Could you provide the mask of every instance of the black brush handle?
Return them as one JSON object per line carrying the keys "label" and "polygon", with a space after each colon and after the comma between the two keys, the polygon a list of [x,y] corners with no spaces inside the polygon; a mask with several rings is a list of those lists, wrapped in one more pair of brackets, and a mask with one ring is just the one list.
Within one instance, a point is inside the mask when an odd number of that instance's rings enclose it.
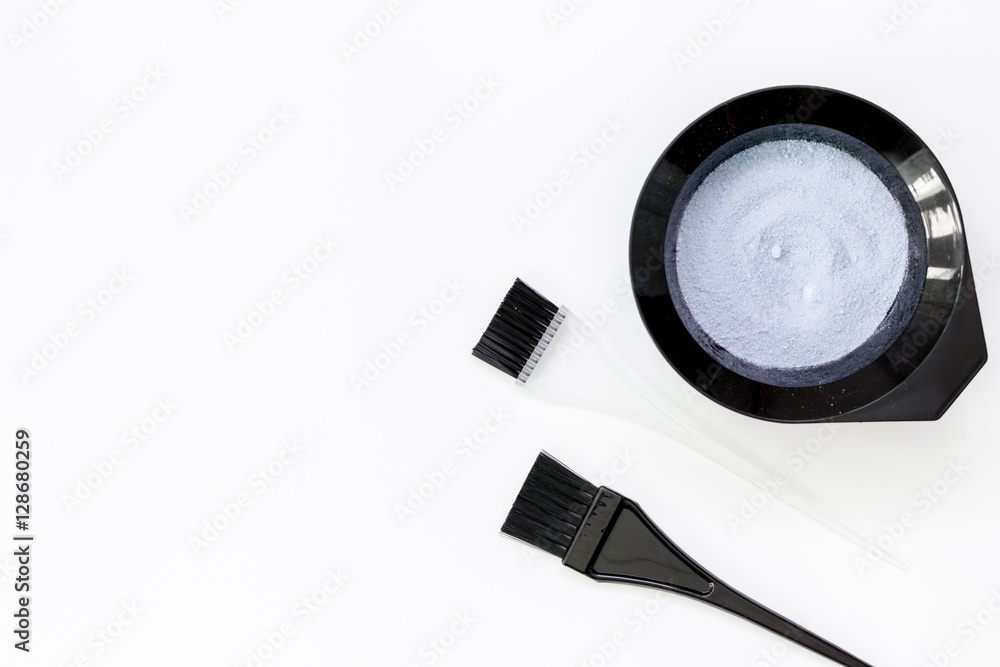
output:
{"label": "black brush handle", "polygon": [[563,560],[563,564],[600,581],[626,583],[667,590],[704,602],[739,616],[847,667],[873,667],[854,656],[727,586],[679,548],[645,513],[635,502],[601,486]]}
{"label": "black brush handle", "polygon": [[784,617],[766,608],[740,593],[718,582],[714,582],[712,592],[703,597],[691,596],[752,622],[788,639],[821,655],[848,667],[873,667],[861,660]]}

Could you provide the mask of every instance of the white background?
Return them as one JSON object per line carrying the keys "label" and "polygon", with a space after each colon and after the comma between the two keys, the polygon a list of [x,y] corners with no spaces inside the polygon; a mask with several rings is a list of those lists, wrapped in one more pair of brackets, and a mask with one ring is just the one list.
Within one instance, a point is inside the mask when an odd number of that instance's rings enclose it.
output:
{"label": "white background", "polygon": [[[1000,594],[996,362],[988,364],[938,423],[848,424],[794,475],[797,483],[875,540],[907,511],[917,518],[890,550],[913,564],[906,573],[882,561],[861,567],[862,549],[774,500],[736,530],[730,523],[755,488],[652,431],[541,402],[468,354],[516,275],[583,316],[612,299],[615,311],[601,332],[637,373],[770,470],[788,469],[788,454],[817,436],[818,427],[777,425],[744,418],[690,392],[647,338],[625,282],[631,214],[644,178],[663,149],[691,120],[728,98],[768,85],[813,84],[846,90],[893,112],[937,150],[962,204],[989,345],[996,347],[1000,294],[996,191],[998,8],[994,2],[910,2],[889,32],[895,7],[890,1],[585,2],[563,21],[552,22],[558,2],[409,2],[356,54],[343,50],[387,3],[247,0],[229,11],[213,0],[52,2],[10,0],[1,14],[0,331],[0,493],[1,541],[12,545],[14,430],[30,428],[33,444],[32,653],[13,650],[13,546],[0,548],[2,664],[57,665],[581,665],[829,665],[746,622],[698,603],[589,581],[547,556],[500,537],[497,531],[533,459],[542,447],[594,480],[623,455],[634,460],[612,485],[635,499],[691,554],[734,586],[879,667],[932,664],[995,665],[1000,649],[1000,619],[986,605]],[[511,219],[562,169],[573,181],[533,223],[518,231]],[[438,127],[445,141],[394,189],[385,177]],[[924,513],[913,498],[947,472],[951,460],[971,469]],[[350,380],[401,335],[410,343],[360,392]],[[506,414],[503,425],[476,453],[455,445],[484,425],[492,410]],[[581,162],[577,153],[613,120],[625,127],[599,157]],[[413,514],[399,516],[410,495],[443,469],[452,471]],[[481,77],[497,83],[459,124],[449,110],[476,92]],[[682,67],[675,61],[707,23],[701,53]],[[259,325],[238,346],[226,341],[248,317]],[[283,298],[268,318],[252,313],[276,289]],[[326,261],[306,261],[327,237],[339,247]],[[211,179],[232,160],[240,171],[221,189]],[[265,132],[276,110],[295,117],[271,137]],[[300,285],[285,275],[303,264],[317,269]],[[456,280],[458,296],[442,310],[435,301]],[[293,632],[272,652],[265,642],[284,626]],[[277,465],[285,441],[302,451]],[[195,191],[214,196],[194,215]],[[267,482],[255,472],[269,465],[281,473]],[[270,144],[251,150],[248,137],[260,133]],[[983,609],[981,631],[962,624]],[[133,428],[150,432],[141,441],[122,438]],[[306,615],[301,598],[323,601]]]}

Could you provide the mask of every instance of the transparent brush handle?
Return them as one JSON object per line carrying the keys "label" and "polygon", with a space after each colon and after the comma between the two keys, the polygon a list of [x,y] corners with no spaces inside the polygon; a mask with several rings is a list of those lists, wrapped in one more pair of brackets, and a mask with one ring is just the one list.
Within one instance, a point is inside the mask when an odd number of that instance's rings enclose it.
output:
{"label": "transparent brush handle", "polygon": [[[567,311],[566,318],[549,344],[540,360],[522,386],[549,400],[600,411],[650,428],[667,435],[757,487],[762,488],[769,475],[760,467],[731,447],[719,442],[686,423],[665,397],[654,395],[629,376],[596,337],[593,327]],[[850,527],[797,490],[787,482],[767,485],[767,492],[866,550],[877,550],[886,561],[903,570],[909,569],[908,563],[880,549],[860,532]]]}

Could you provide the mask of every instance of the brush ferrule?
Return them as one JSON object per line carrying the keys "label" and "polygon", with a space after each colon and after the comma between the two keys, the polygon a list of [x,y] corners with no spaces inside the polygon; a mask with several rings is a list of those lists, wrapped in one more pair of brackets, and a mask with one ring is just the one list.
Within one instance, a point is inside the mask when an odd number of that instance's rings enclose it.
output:
{"label": "brush ferrule", "polygon": [[600,487],[596,496],[587,513],[581,526],[571,543],[563,560],[563,564],[582,573],[587,574],[592,563],[599,550],[608,529],[615,517],[622,500],[622,496],[605,487]]}
{"label": "brush ferrule", "polygon": [[560,326],[566,318],[569,313],[563,308],[559,308],[549,324],[546,330],[530,355],[528,360],[523,367],[516,380],[522,384],[526,383],[532,372],[540,360],[556,334]]}
{"label": "brush ferrule", "polygon": [[611,581],[641,585],[664,589],[699,598],[710,595],[714,588],[713,577],[671,541],[649,518],[635,502],[605,487],[599,487],[593,500],[563,558],[565,565],[599,581]]}

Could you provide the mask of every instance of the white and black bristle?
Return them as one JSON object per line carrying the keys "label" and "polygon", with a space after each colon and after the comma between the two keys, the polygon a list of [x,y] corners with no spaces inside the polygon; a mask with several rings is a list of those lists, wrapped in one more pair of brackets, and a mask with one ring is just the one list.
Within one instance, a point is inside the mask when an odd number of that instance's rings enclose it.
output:
{"label": "white and black bristle", "polygon": [[559,313],[558,307],[518,278],[510,289],[472,353],[476,357],[513,377],[518,378]]}
{"label": "white and black bristle", "polygon": [[598,488],[546,453],[541,451],[529,473],[501,529],[502,533],[530,544],[558,557],[563,558],[598,492]]}

